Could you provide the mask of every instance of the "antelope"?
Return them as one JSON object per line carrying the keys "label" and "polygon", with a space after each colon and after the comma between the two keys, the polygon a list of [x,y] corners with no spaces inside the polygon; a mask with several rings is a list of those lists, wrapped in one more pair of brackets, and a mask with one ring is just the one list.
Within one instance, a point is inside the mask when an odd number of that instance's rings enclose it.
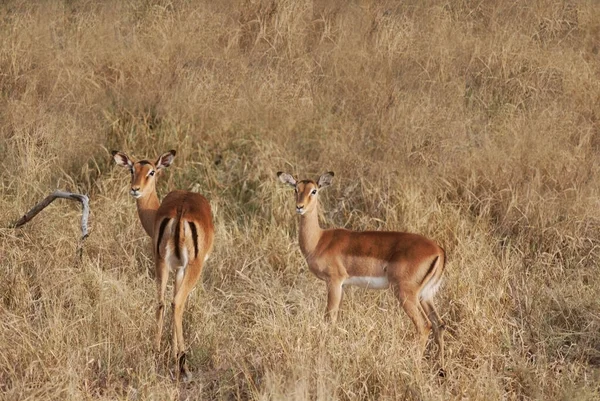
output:
{"label": "antelope", "polygon": [[156,352],[160,351],[160,347],[165,309],[165,294],[170,269],[175,273],[172,307],[173,315],[172,353],[174,353],[177,379],[181,373],[187,382],[191,377],[187,366],[182,326],[183,314],[187,297],[200,278],[203,265],[208,258],[213,246],[214,230],[209,202],[205,197],[197,193],[180,190],[171,191],[160,204],[155,187],[156,178],[163,169],[171,165],[176,155],[176,150],[170,150],[159,157],[155,163],[146,160],[134,161],[123,152],[113,150],[112,155],[116,164],[129,169],[131,173],[130,195],[135,198],[139,216],[143,229],[152,239],[155,268],[155,277],[158,294],[158,305],[156,311],[156,332],[154,346]]}
{"label": "antelope", "polygon": [[344,286],[351,285],[373,289],[385,289],[391,286],[402,307],[413,323],[418,334],[420,356],[424,353],[429,334],[432,328],[438,348],[438,355],[442,368],[439,375],[443,375],[444,353],[443,333],[445,326],[434,306],[433,298],[440,286],[445,263],[445,252],[440,246],[423,236],[411,233],[383,231],[352,231],[344,229],[322,229],[319,224],[318,215],[318,195],[320,190],[330,185],[334,176],[334,172],[328,172],[320,176],[316,182],[309,179],[298,181],[290,174],[278,172],[279,180],[295,189],[296,213],[300,216],[299,233],[299,245],[311,272],[326,283],[327,293],[327,302],[325,318],[336,323]]}

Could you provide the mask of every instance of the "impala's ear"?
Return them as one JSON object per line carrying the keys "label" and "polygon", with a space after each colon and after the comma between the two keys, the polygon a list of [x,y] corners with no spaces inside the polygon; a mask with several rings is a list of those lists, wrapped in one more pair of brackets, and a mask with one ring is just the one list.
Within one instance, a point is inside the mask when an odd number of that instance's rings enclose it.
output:
{"label": "impala's ear", "polygon": [[174,159],[176,154],[176,150],[170,150],[159,157],[155,165],[156,165],[156,169],[159,170],[165,167],[167,167],[171,165]]}
{"label": "impala's ear", "polygon": [[131,160],[125,153],[118,151],[113,150],[111,153],[117,165],[121,166],[122,167],[126,167],[131,169],[133,167],[133,163]]}
{"label": "impala's ear", "polygon": [[321,176],[318,180],[317,184],[319,188],[325,187],[331,185],[332,180],[334,176],[334,172],[330,171],[322,175]]}
{"label": "impala's ear", "polygon": [[277,175],[282,183],[287,184],[293,187],[296,187],[297,182],[293,176],[289,174],[281,172],[278,172]]}

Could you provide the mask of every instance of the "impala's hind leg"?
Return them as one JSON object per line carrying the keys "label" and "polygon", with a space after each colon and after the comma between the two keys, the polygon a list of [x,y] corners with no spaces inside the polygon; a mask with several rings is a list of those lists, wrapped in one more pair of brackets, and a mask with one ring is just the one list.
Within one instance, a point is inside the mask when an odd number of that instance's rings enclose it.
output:
{"label": "impala's hind leg", "polygon": [[156,256],[155,267],[155,276],[158,298],[158,303],[156,313],[156,329],[154,345],[157,354],[160,350],[160,346],[162,334],[165,310],[165,295],[168,278],[168,269],[164,259],[159,256]]}
{"label": "impala's hind leg", "polygon": [[177,372],[177,377],[181,373],[186,381],[191,378],[187,365],[185,351],[185,347],[182,324],[183,314],[187,298],[189,294],[195,286],[200,276],[203,264],[202,259],[196,259],[189,263],[187,267],[179,271],[176,278],[173,305],[173,337],[174,351],[176,360]]}
{"label": "impala's hind leg", "polygon": [[433,302],[430,298],[421,300],[421,305],[426,315],[432,323],[433,328],[433,332],[435,340],[438,346],[438,358],[440,362],[440,366],[443,370],[444,364],[444,345],[443,336],[445,328],[445,325],[436,310]]}
{"label": "impala's hind leg", "polygon": [[424,316],[420,308],[420,304],[416,290],[402,288],[398,285],[394,285],[394,289],[395,293],[403,308],[414,324],[419,338],[419,348],[420,356],[422,357],[425,349],[430,331],[432,326],[428,319]]}

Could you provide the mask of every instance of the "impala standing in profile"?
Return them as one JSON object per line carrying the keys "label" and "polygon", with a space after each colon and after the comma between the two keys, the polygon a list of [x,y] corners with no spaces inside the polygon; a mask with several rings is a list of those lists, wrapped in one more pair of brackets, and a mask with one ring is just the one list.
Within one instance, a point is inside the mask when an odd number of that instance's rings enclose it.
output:
{"label": "impala standing in profile", "polygon": [[172,191],[166,196],[161,204],[156,193],[155,182],[157,175],[173,162],[176,152],[171,150],[158,158],[155,163],[145,160],[135,162],[122,152],[116,151],[111,152],[116,164],[129,169],[131,173],[131,185],[130,194],[136,199],[137,209],[143,228],[152,239],[155,265],[155,276],[158,293],[158,306],[156,312],[157,331],[154,344],[157,353],[160,349],[165,307],[165,295],[169,270],[173,270],[175,274],[172,308],[173,318],[172,351],[175,357],[177,379],[181,373],[186,381],[191,378],[186,362],[182,323],[183,313],[187,297],[196,284],[201,275],[202,268],[212,249],[214,233],[210,204],[205,197],[197,193],[179,190]]}
{"label": "impala standing in profile", "polygon": [[375,289],[385,289],[391,285],[404,310],[415,325],[419,337],[420,355],[424,352],[429,334],[432,328],[437,345],[441,367],[440,374],[443,375],[444,357],[444,347],[443,338],[444,324],[433,305],[433,297],[441,284],[445,261],[445,251],[432,241],[420,235],[409,233],[382,231],[370,231],[360,232],[343,229],[321,229],[318,219],[318,194],[321,189],[331,184],[334,172],[324,173],[317,181],[307,180],[298,181],[290,174],[277,172],[280,181],[295,188],[296,212],[300,215],[299,236],[299,245],[311,272],[327,284],[327,299],[326,318],[336,321],[342,297],[343,286],[352,285]]}

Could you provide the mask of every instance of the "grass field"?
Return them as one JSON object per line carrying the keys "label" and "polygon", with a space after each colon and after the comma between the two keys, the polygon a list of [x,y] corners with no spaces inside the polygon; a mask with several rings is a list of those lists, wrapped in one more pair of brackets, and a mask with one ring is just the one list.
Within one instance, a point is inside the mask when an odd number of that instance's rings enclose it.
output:
{"label": "grass field", "polygon": [[[318,1],[296,0],[266,1],[40,1],[8,0],[0,4],[0,398],[6,400],[596,400],[600,399],[600,110],[600,8],[595,0],[471,1]],[[391,292],[348,288],[337,326],[324,323],[325,285],[309,272],[298,246],[298,226],[292,191],[276,179],[280,169],[313,180],[325,171],[335,171],[333,185],[321,193],[322,226],[419,232],[437,241],[449,254],[444,285],[435,299],[446,325],[446,379],[438,377],[432,345],[422,362],[417,357],[415,329]],[[159,180],[159,196],[173,189],[197,190],[211,201],[215,225],[215,246],[199,285],[188,300],[183,326],[195,381],[178,385],[170,378],[169,329],[164,337],[165,353],[155,356],[152,350],[156,301],[151,245],[138,220],[134,201],[128,193],[129,174],[111,161],[110,150],[122,150],[136,158],[155,158],[169,149],[177,149],[176,161]],[[90,195],[91,204],[90,234],[78,259],[80,204],[58,200],[20,230],[7,227],[56,188]]]}

